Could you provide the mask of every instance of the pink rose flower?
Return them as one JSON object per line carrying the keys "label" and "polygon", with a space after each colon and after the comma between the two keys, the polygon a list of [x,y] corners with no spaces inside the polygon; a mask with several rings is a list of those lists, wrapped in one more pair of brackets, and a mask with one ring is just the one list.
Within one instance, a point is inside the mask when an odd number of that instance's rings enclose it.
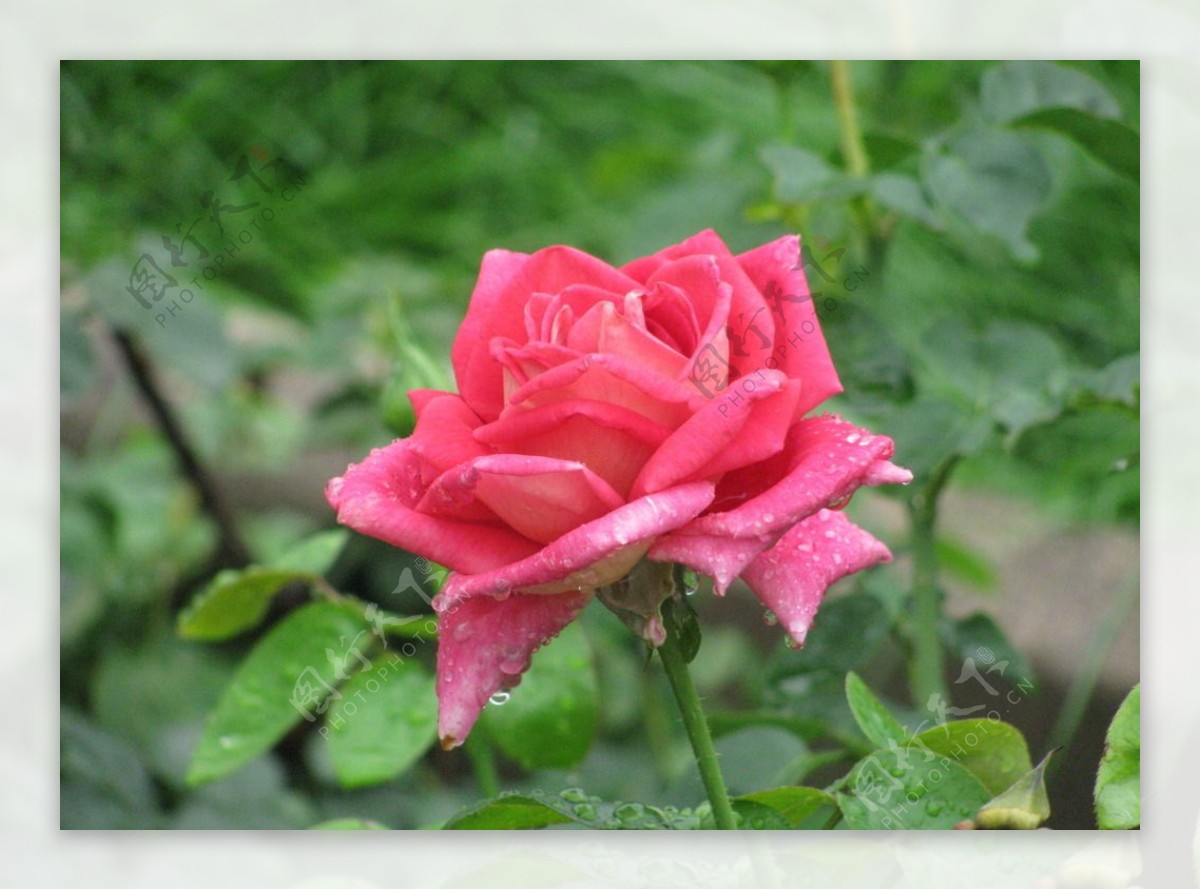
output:
{"label": "pink rose flower", "polygon": [[[827,587],[843,576],[891,558],[887,548],[836,510],[859,486],[909,482],[912,474],[890,463],[894,442],[830,415],[808,416],[822,401],[841,390],[801,269],[799,238],[785,237],[735,257],[715,233],[708,231],[618,269],[571,247],[553,246],[529,255],[501,250],[488,251],[451,355],[459,392],[412,391],[417,423],[412,436],[378,449],[328,484],[327,497],[344,525],[442,564],[453,570],[437,599],[439,731],[444,747],[461,744],[491,695],[516,684],[535,650],[573,620],[596,592],[626,577],[641,559],[679,563],[712,577],[719,596],[740,576],[797,643],[802,643]],[[643,633],[653,643],[662,643],[662,624],[649,615]]]}

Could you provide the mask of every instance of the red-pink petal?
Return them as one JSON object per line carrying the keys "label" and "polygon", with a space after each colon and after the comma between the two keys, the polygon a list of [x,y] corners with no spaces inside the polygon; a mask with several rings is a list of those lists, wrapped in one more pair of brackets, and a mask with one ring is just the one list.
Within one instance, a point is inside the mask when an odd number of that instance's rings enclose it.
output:
{"label": "red-pink petal", "polygon": [[555,245],[528,256],[504,251],[488,251],[465,318],[451,351],[456,381],[463,400],[485,420],[495,418],[504,406],[503,371],[490,354],[490,341],[498,337],[520,342],[526,338],[525,305],[535,292],[555,294],[574,285],[588,285],[610,291],[619,299],[639,285],[609,265],[583,252],[569,247]]}
{"label": "red-pink petal", "polygon": [[422,458],[422,480],[429,483],[447,469],[467,461],[490,453],[488,448],[476,439],[475,432],[481,421],[456,394],[439,394],[422,399],[415,430],[409,440],[412,451]]}
{"label": "red-pink petal", "polygon": [[575,527],[603,516],[622,505],[624,501],[605,481],[582,464],[537,456],[502,454],[483,457],[456,467],[445,474],[427,491],[418,508],[424,513],[441,513],[446,505],[460,511],[463,505],[485,506],[488,515],[498,517],[522,536],[541,543],[549,543]]}
{"label": "red-pink petal", "polygon": [[551,457],[584,464],[607,481],[621,496],[627,493],[638,470],[670,434],[670,430],[659,425],[639,414],[612,404],[590,401],[561,401],[530,408],[510,406],[498,421],[474,431],[477,438],[497,451]]}
{"label": "red-pink petal", "polygon": [[738,376],[766,366],[776,342],[776,322],[764,297],[753,279],[716,233],[708,229],[652,256],[627,264],[622,270],[632,277],[644,280],[654,277],[667,262],[691,256],[711,257],[717,264],[721,280],[732,289],[729,316],[730,364]]}
{"label": "red-pink petal", "polygon": [[681,481],[699,478],[714,478],[732,468],[758,462],[780,450],[783,445],[799,392],[799,383],[789,381],[777,372],[764,370],[735,381],[712,399],[668,438],[642,469],[631,492],[633,496],[662,489]]}
{"label": "red-pink petal", "polygon": [[680,376],[688,364],[687,358],[623,316],[612,302],[603,302],[595,305],[574,322],[565,345],[582,353],[603,353],[626,357],[667,377],[674,378]]}
{"label": "red-pink petal", "polygon": [[383,448],[374,449],[361,463],[350,465],[344,475],[330,480],[325,497],[337,513],[339,523],[462,572],[485,572],[527,557],[538,550],[537,544],[507,529],[425,515],[414,509],[424,492],[419,458],[412,450],[411,440],[401,440]]}
{"label": "red-pink petal", "polygon": [[698,404],[704,399],[695,387],[683,381],[669,378],[632,360],[617,355],[597,354],[566,362],[550,369],[529,381],[510,395],[510,405],[534,406],[560,401],[590,401],[610,404],[634,411],[664,427],[675,428],[693,412],[688,404]]}
{"label": "red-pink petal", "polygon": [[438,731],[443,749],[457,747],[467,736],[489,698],[498,691],[511,687],[528,667],[533,653],[575,618],[591,598],[591,591],[572,592],[553,595],[514,595],[503,600],[486,597],[462,600],[441,612],[438,617],[437,692],[439,703]]}
{"label": "red-pink petal", "polygon": [[783,454],[727,475],[718,489],[718,505],[731,497],[744,499],[737,507],[699,517],[680,530],[659,539],[648,554],[652,559],[681,562],[715,578],[717,592],[722,592],[756,555],[769,547],[794,524],[833,503],[841,502],[862,485],[876,482],[903,483],[911,480],[911,473],[888,462],[895,446],[890,438],[873,434],[831,415],[804,419],[791,428]]}
{"label": "red-pink petal", "polygon": [[800,379],[804,387],[802,398],[797,407],[798,415],[805,414],[831,396],[843,390],[826,344],[802,266],[799,237],[786,236],[740,255],[736,258],[755,285],[764,296],[776,320],[772,367],[777,367],[790,377]]}
{"label": "red-pink petal", "polygon": [[742,572],[741,577],[778,620],[796,643],[803,643],[826,590],[842,577],[891,559],[888,548],[839,512],[824,509],[798,523],[770,549],[760,555]]}
{"label": "red-pink petal", "polygon": [[512,591],[561,592],[570,589],[594,589],[622,578],[656,537],[686,524],[711,503],[714,487],[710,482],[694,482],[638,499],[600,518],[577,527],[532,555],[491,571],[475,574],[452,574],[443,587],[443,595],[448,603],[464,597],[505,595]]}

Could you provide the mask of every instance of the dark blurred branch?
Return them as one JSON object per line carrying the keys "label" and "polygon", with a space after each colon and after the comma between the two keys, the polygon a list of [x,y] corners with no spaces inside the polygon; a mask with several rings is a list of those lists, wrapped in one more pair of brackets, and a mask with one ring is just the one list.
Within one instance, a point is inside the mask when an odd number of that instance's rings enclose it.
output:
{"label": "dark blurred branch", "polygon": [[127,332],[113,328],[113,337],[129,369],[139,392],[147,404],[176,457],[182,471],[198,493],[203,507],[216,522],[219,538],[219,546],[216,562],[223,565],[245,565],[252,561],[250,551],[238,533],[233,515],[220,493],[211,475],[201,463],[186,436],[173,410],[164,397],[155,379],[149,360],[133,337]]}

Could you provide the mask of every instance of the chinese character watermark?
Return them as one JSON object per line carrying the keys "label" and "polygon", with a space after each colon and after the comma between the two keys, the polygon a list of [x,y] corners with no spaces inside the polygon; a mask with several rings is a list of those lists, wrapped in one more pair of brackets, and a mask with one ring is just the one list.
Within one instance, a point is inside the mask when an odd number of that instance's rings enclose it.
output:
{"label": "chinese character watermark", "polygon": [[[181,314],[194,299],[196,291],[205,291],[201,279],[211,282],[227,269],[226,262],[232,262],[238,253],[264,231],[262,225],[273,221],[282,205],[290,203],[307,183],[303,177],[289,174],[285,163],[278,157],[255,170],[247,154],[241,154],[227,182],[240,183],[247,179],[272,198],[273,205],[257,200],[240,203],[226,202],[215,190],[207,190],[199,198],[199,206],[207,211],[195,217],[185,231],[181,222],[175,225],[175,240],[169,235],[160,236],[165,256],[157,257],[144,252],[131,269],[126,291],[143,309],[155,312],[155,320],[161,328]],[[202,241],[195,229],[206,220],[209,224],[200,228],[206,239],[216,235],[217,243]],[[186,283],[186,274],[193,274],[191,281]],[[266,174],[273,184],[269,184],[261,174]],[[227,236],[226,223],[231,226]]]}

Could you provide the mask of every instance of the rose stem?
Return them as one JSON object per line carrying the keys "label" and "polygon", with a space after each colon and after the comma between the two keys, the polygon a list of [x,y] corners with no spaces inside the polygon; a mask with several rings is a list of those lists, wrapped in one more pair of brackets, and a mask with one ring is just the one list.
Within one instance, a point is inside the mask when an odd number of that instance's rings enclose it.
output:
{"label": "rose stem", "polygon": [[[851,83],[849,66],[846,60],[831,60],[829,64],[831,87],[839,124],[841,149],[847,172],[852,179],[865,179],[870,173],[868,157],[859,122]],[[866,195],[859,195],[851,201],[860,231],[856,246],[860,257],[864,260],[873,260],[874,256],[869,256],[862,241],[862,234],[873,240],[875,236],[873,201]]]}
{"label": "rose stem", "polygon": [[693,683],[674,628],[669,628],[665,641],[657,650],[678,704],[680,711],[712,809],[717,828],[724,830],[736,830],[737,826],[701,703]]}
{"label": "rose stem", "polygon": [[911,636],[913,649],[910,665],[910,687],[914,703],[919,708],[926,708],[933,696],[946,697],[942,644],[940,636],[941,608],[937,558],[935,546],[935,529],[939,496],[958,460],[955,454],[945,459],[935,468],[926,484],[912,496],[908,504],[912,529],[912,575],[913,597]]}

